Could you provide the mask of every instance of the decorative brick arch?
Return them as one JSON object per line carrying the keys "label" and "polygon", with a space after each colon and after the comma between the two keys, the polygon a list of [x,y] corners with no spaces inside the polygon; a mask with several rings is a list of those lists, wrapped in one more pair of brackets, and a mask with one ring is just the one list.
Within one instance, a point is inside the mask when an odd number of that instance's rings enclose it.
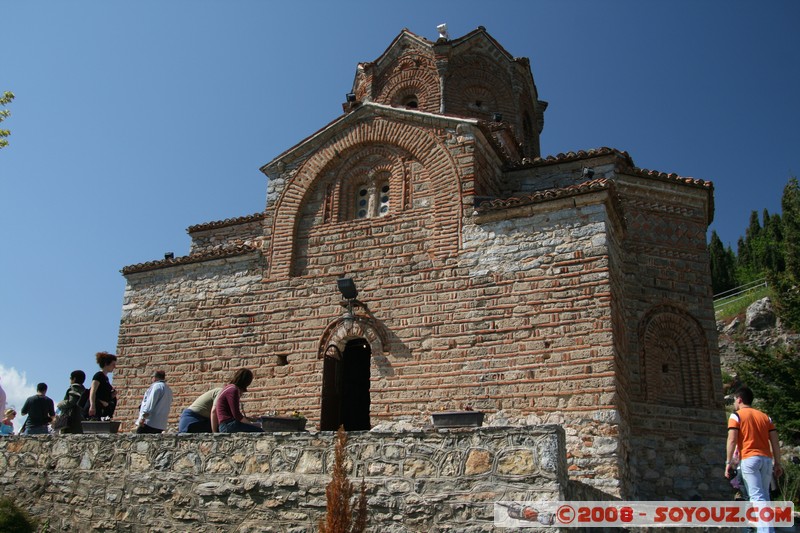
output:
{"label": "decorative brick arch", "polygon": [[[378,144],[393,146],[409,154],[424,167],[430,176],[433,202],[432,217],[437,234],[444,236],[460,235],[462,215],[461,192],[458,168],[450,153],[433,131],[416,126],[379,117],[375,117],[356,124],[334,137],[312,154],[291,178],[276,205],[273,226],[273,240],[270,267],[270,277],[277,279],[288,278],[292,270],[293,251],[298,220],[307,195],[317,180],[332,172],[346,159],[349,153]],[[457,253],[460,242],[458,238],[445,238],[442,245],[433,252],[434,256],[443,259]]]}
{"label": "decorative brick arch", "polygon": [[400,56],[391,67],[382,74],[377,81],[378,88],[375,99],[376,102],[394,106],[401,106],[406,97],[413,95],[417,97],[419,110],[435,113],[439,112],[440,90],[440,84],[436,67],[430,58],[417,54]]}
{"label": "decorative brick arch", "polygon": [[642,354],[643,393],[647,402],[684,407],[708,407],[712,405],[713,393],[708,346],[703,329],[697,321],[682,309],[669,305],[661,305],[649,311],[640,324],[639,331],[639,338]]}
{"label": "decorative brick arch", "polygon": [[355,189],[364,178],[368,180],[380,173],[388,175],[391,187],[394,206],[393,214],[399,212],[405,205],[403,196],[409,193],[405,186],[406,175],[404,167],[408,161],[412,160],[411,156],[395,147],[384,144],[370,146],[364,146],[350,152],[348,157],[342,157],[335,170],[331,173],[339,189],[339,194],[337,219],[341,221],[350,218],[351,205]]}
{"label": "decorative brick arch", "polygon": [[322,359],[328,350],[335,346],[337,352],[342,354],[348,341],[357,338],[365,338],[370,345],[372,357],[381,357],[385,355],[385,347],[388,343],[385,330],[377,321],[369,317],[361,316],[352,317],[342,317],[332,322],[327,327],[320,338],[318,345],[318,359]]}
{"label": "decorative brick arch", "polygon": [[[517,100],[514,96],[509,83],[509,73],[504,69],[498,69],[496,65],[480,56],[473,55],[459,57],[450,62],[448,74],[445,81],[445,93],[446,107],[449,112],[486,119],[491,118],[491,113],[500,112],[506,122],[514,122],[517,114]],[[470,106],[475,98],[486,100],[486,109],[478,113]]]}

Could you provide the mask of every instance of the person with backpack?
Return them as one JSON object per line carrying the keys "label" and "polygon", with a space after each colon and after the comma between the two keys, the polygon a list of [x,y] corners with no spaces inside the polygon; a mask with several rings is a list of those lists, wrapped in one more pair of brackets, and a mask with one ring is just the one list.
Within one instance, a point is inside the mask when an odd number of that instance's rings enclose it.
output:
{"label": "person with backpack", "polygon": [[88,391],[84,385],[86,376],[84,372],[80,370],[75,370],[70,375],[70,386],[67,390],[63,400],[57,404],[61,417],[66,417],[66,425],[60,428],[61,434],[83,434],[82,425],[83,417],[82,412],[85,405],[88,401]]}

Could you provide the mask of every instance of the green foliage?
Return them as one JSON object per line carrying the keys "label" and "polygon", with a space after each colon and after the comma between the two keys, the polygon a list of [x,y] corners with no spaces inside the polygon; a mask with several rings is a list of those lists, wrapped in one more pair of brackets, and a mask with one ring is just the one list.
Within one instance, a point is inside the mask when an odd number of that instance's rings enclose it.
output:
{"label": "green foliage", "polygon": [[716,231],[712,231],[711,239],[709,245],[709,252],[712,276],[712,289],[714,294],[718,294],[731,289],[737,286],[735,267],[736,259],[731,248],[725,248]]}
{"label": "green foliage", "polygon": [[[0,98],[0,107],[3,107],[10,103],[15,97],[12,92],[6,91]],[[5,129],[0,129],[0,149],[8,145],[8,142],[6,138],[10,135],[10,131]],[[10,115],[10,111],[4,109],[0,109],[0,124]]]}
{"label": "green foliage", "polygon": [[[712,232],[708,248],[714,295],[767,277],[771,285],[777,312],[786,327],[796,331],[800,330],[800,185],[796,177],[791,177],[783,191],[781,205],[783,214],[771,214],[765,208],[760,218],[757,211],[751,212],[745,236],[738,239],[736,256],[730,248],[725,249],[716,232]],[[734,316],[737,312],[722,301],[716,301],[715,308],[718,317]],[[754,300],[739,300],[738,304],[745,307]]]}
{"label": "green foliage", "polygon": [[800,360],[792,348],[784,347],[751,348],[746,346],[739,347],[746,358],[734,368],[741,382],[752,389],[756,399],[755,406],[767,413],[775,423],[781,438],[789,442],[800,442]]}
{"label": "green foliage", "polygon": [[18,506],[9,497],[0,499],[0,531],[8,533],[35,533],[39,524],[26,512]]}
{"label": "green foliage", "polygon": [[784,471],[783,475],[779,478],[777,483],[780,496],[777,501],[793,501],[796,507],[800,504],[800,465],[796,464],[789,460],[784,460],[782,464]]}
{"label": "green foliage", "polygon": [[793,331],[800,331],[800,284],[798,280],[787,274],[776,276],[771,281],[774,288],[776,312],[781,319],[784,326]]}
{"label": "green foliage", "polygon": [[784,250],[786,265],[786,272],[796,280],[800,280],[800,186],[796,177],[792,177],[784,188],[781,205],[783,213],[782,218],[782,223]]}

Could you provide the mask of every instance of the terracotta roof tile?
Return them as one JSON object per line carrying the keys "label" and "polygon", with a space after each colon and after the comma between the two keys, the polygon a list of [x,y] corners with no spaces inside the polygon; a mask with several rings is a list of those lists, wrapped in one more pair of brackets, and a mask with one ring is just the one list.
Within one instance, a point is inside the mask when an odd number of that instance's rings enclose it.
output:
{"label": "terracotta roof tile", "polygon": [[261,212],[245,216],[230,218],[220,221],[215,221],[191,226],[187,229],[187,233],[191,233],[201,231],[229,226],[242,224],[259,220],[263,220],[265,216],[265,212]]}
{"label": "terracotta roof tile", "polygon": [[684,177],[674,173],[667,173],[639,168],[635,166],[631,157],[627,152],[607,147],[601,147],[596,149],[573,151],[543,158],[539,157],[532,159],[525,159],[513,169],[532,168],[554,164],[560,164],[595,157],[607,155],[617,155],[622,161],[621,170],[638,176],[673,181],[696,186],[713,189],[713,182],[689,177]]}
{"label": "terracotta roof tile", "polygon": [[554,164],[558,164],[606,155],[616,155],[624,161],[628,167],[634,165],[628,153],[623,151],[607,147],[601,147],[596,149],[572,151],[565,153],[560,153],[554,156],[552,155],[545,157],[537,157],[533,159],[524,158],[517,167],[524,168],[532,168]]}
{"label": "terracotta roof tile", "polygon": [[631,167],[625,170],[633,174],[644,177],[662,179],[662,180],[673,181],[706,188],[713,189],[713,183],[705,180],[688,177],[683,177],[674,173],[667,173],[639,168],[637,167]]}
{"label": "terracotta roof tile", "polygon": [[599,178],[579,184],[569,186],[562,188],[556,188],[544,190],[521,196],[481,202],[476,208],[476,212],[480,213],[533,204],[595,191],[609,189],[613,188],[613,182],[605,178]]}
{"label": "terracotta roof tile", "polygon": [[211,250],[200,253],[170,259],[166,259],[141,263],[124,267],[121,271],[123,275],[126,275],[176,266],[243,255],[258,251],[257,247],[251,244],[239,244],[235,246]]}

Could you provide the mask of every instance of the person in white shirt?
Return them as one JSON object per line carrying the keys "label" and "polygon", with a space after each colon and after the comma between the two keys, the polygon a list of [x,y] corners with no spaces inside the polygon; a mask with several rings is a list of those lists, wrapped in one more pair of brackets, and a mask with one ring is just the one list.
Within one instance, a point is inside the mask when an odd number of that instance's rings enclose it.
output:
{"label": "person in white shirt", "polygon": [[145,393],[140,407],[139,416],[136,423],[137,426],[136,433],[140,434],[155,433],[162,433],[167,427],[169,412],[173,397],[171,390],[165,381],[165,372],[161,370],[154,372],[153,378],[153,382]]}

